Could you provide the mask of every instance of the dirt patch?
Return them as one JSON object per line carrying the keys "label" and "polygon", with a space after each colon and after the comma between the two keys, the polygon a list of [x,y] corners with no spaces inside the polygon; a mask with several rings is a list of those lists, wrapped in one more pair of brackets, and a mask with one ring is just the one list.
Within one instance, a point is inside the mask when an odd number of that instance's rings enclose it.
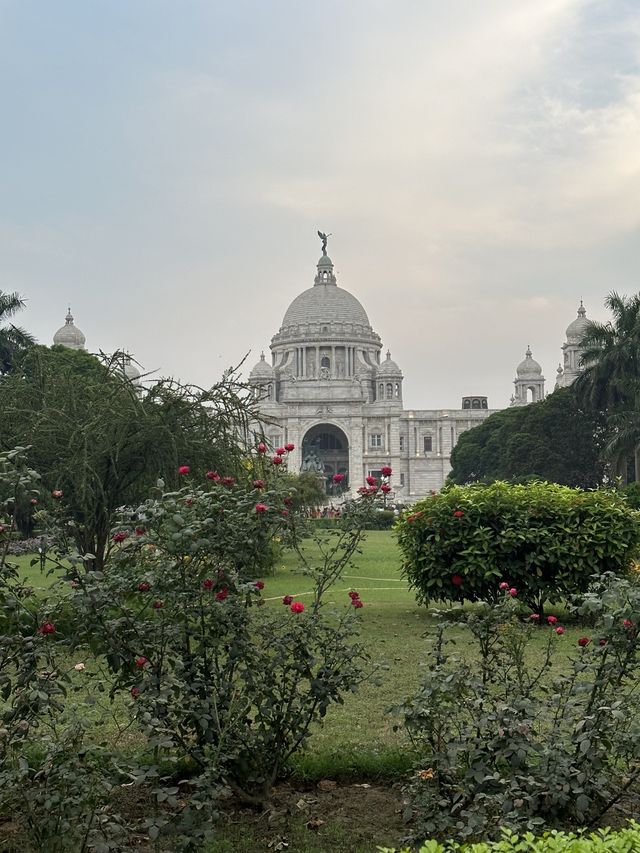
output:
{"label": "dirt patch", "polygon": [[[304,788],[281,785],[275,791],[270,805],[261,813],[229,805],[224,814],[222,832],[224,836],[224,825],[244,828],[246,842],[248,834],[252,839],[251,845],[242,849],[258,850],[285,850],[289,853],[308,850],[356,850],[361,846],[369,850],[376,849],[376,845],[398,845],[407,828],[402,819],[402,800],[399,787],[391,786],[386,787],[370,784],[338,784],[331,780],[321,780],[316,786]],[[331,845],[325,848],[323,839]]]}

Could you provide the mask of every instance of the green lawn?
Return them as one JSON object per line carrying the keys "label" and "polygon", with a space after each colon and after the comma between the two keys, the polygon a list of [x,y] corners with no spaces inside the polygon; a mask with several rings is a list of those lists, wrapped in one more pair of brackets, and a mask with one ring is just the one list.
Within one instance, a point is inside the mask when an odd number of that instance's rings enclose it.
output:
{"label": "green lawn", "polygon": [[[397,844],[403,832],[397,783],[414,762],[410,746],[402,732],[394,732],[394,725],[401,721],[388,710],[414,692],[420,680],[420,669],[429,652],[425,632],[434,623],[426,608],[418,607],[400,572],[400,552],[391,531],[369,532],[361,550],[341,582],[328,592],[328,602],[337,607],[349,606],[348,591],[357,589],[365,605],[359,612],[361,619],[361,636],[369,648],[373,659],[383,664],[378,685],[367,684],[345,698],[344,705],[331,708],[324,723],[314,733],[306,753],[296,757],[292,782],[277,791],[274,812],[264,815],[246,811],[230,814],[220,829],[219,839],[206,849],[211,853],[254,853],[271,848],[306,853],[329,850],[339,853],[364,853],[382,843]],[[282,607],[281,597],[289,593],[304,602],[311,598],[312,582],[300,569],[296,555],[287,551],[274,576],[266,577],[263,595],[271,607]],[[144,743],[134,731],[119,732],[119,727],[126,722],[126,709],[119,701],[112,709],[112,718],[99,724],[102,733],[121,748],[138,749]],[[49,580],[37,566],[31,567],[29,556],[17,559],[26,578],[37,589],[46,590]],[[567,625],[567,632],[560,642],[567,652],[572,651],[583,627]],[[337,780],[341,787],[323,794],[315,787],[319,780]],[[541,650],[548,631],[534,633],[532,653]],[[99,721],[103,711],[89,704],[86,715]],[[459,652],[465,654],[465,642],[460,642]],[[321,828],[308,828],[320,819]],[[464,640],[463,630],[453,629]],[[77,701],[85,701],[81,690]]]}

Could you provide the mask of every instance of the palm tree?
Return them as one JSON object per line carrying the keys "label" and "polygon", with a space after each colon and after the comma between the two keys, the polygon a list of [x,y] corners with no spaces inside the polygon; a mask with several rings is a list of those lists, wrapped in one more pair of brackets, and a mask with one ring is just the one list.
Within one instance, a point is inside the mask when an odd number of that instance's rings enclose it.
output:
{"label": "palm tree", "polygon": [[612,320],[605,323],[590,322],[586,328],[580,344],[583,351],[581,360],[584,370],[574,383],[574,387],[580,401],[588,408],[607,412],[610,435],[607,447],[608,454],[622,475],[626,476],[626,459],[635,455],[636,463],[636,479],[640,479],[640,459],[638,453],[640,442],[640,294],[627,297],[613,292],[605,298],[605,305],[612,313]]}
{"label": "palm tree", "polygon": [[10,371],[17,355],[24,350],[35,343],[34,337],[23,329],[12,324],[4,325],[4,322],[15,315],[18,311],[25,307],[25,301],[16,293],[5,293],[0,290],[0,374],[5,374]]}

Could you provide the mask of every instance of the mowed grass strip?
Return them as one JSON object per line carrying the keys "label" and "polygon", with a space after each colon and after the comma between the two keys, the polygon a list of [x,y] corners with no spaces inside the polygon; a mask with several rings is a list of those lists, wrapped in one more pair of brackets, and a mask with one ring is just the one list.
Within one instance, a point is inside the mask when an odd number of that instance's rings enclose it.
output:
{"label": "mowed grass strip", "polygon": [[[353,693],[345,696],[343,705],[332,706],[324,721],[313,733],[307,752],[296,759],[296,771],[303,778],[311,780],[328,776],[345,779],[379,778],[397,775],[409,766],[413,759],[408,741],[401,729],[395,732],[394,727],[402,721],[388,709],[401,703],[415,692],[421,680],[421,665],[428,660],[429,645],[425,635],[435,623],[427,608],[418,606],[401,573],[401,555],[393,533],[389,531],[370,531],[342,579],[326,595],[327,606],[338,608],[350,607],[349,590],[358,590],[365,606],[358,611],[361,627],[360,640],[367,645],[373,661],[381,664],[376,682],[363,684]],[[303,572],[296,554],[287,550],[273,575],[265,578],[264,597],[272,607],[282,607],[282,618],[296,618],[280,603],[283,595],[294,595],[304,602],[312,595],[313,581]],[[32,556],[14,558],[31,585],[44,592],[52,580],[36,566],[30,566]],[[566,634],[558,640],[564,653],[574,652],[578,636],[589,632],[583,627],[568,624]],[[450,633],[458,641],[455,652],[463,657],[474,653],[465,630],[454,626]],[[533,632],[531,653],[534,660],[540,659],[549,629],[545,626]],[[308,540],[306,551],[309,560],[317,560],[318,554],[312,540]]]}

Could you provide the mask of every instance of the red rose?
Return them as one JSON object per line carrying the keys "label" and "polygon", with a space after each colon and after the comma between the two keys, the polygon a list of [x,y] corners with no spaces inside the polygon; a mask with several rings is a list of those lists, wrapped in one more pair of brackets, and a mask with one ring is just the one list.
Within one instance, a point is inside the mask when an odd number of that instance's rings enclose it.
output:
{"label": "red rose", "polygon": [[332,479],[333,483],[339,484],[340,483],[344,480],[345,476],[345,475],[341,473],[338,473],[333,475]]}
{"label": "red rose", "polygon": [[557,623],[558,621],[557,617],[552,615],[548,615],[550,616],[547,616],[547,620],[548,624],[553,625]]}
{"label": "red rose", "polygon": [[381,470],[381,472],[382,476],[389,477],[392,475],[392,468],[389,466],[382,466],[380,470]]}
{"label": "red rose", "polygon": [[265,443],[261,442],[257,445],[257,449],[258,453],[263,454],[267,452],[267,446]]}
{"label": "red rose", "polygon": [[142,592],[146,592],[150,590],[150,584],[146,582],[141,582],[138,586],[138,590]]}
{"label": "red rose", "polygon": [[53,634],[56,632],[55,624],[49,621],[44,621],[40,626],[38,631],[42,636]]}
{"label": "red rose", "polygon": [[265,513],[268,509],[268,508],[265,504],[261,503],[257,503],[255,506],[255,512],[259,514],[261,514]]}
{"label": "red rose", "polygon": [[296,614],[301,613],[305,610],[305,606],[302,602],[294,601],[290,607],[291,612],[296,613]]}
{"label": "red rose", "polygon": [[181,475],[188,475],[190,472],[190,466],[186,465],[183,465],[178,468],[178,474]]}
{"label": "red rose", "polygon": [[210,480],[218,482],[221,478],[217,471],[211,470],[210,470],[206,472],[206,478]]}
{"label": "red rose", "polygon": [[606,646],[607,642],[607,639],[605,638],[601,638],[599,641],[599,645],[602,647]]}
{"label": "red rose", "polygon": [[353,590],[348,593],[348,595],[352,600],[356,600],[360,597],[358,592],[354,590]]}
{"label": "red rose", "polygon": [[282,599],[282,604],[288,606],[293,602],[293,597],[290,595],[285,595]]}
{"label": "red rose", "polygon": [[364,605],[362,601],[358,598],[354,599],[352,599],[352,604],[354,608],[358,609],[363,607]]}
{"label": "red rose", "polygon": [[214,581],[211,579],[205,579],[202,583],[202,587],[204,590],[209,591],[213,589],[214,585]]}
{"label": "red rose", "polygon": [[293,499],[290,497],[285,497],[283,501],[284,505],[289,507],[293,505]]}
{"label": "red rose", "polygon": [[463,583],[463,579],[459,574],[455,574],[451,577],[451,581],[453,585],[460,587]]}
{"label": "red rose", "polygon": [[255,585],[256,589],[261,590],[263,590],[265,586],[264,582],[260,580],[256,581],[254,585]]}
{"label": "red rose", "polygon": [[135,663],[136,667],[141,668],[142,668],[146,665],[148,661],[146,657],[142,656],[136,658]]}
{"label": "red rose", "polygon": [[286,517],[290,516],[289,515],[289,511],[287,509],[283,509],[281,512],[281,516]]}
{"label": "red rose", "polygon": [[63,491],[59,489],[56,489],[52,491],[52,496],[57,499],[61,499],[63,495]]}
{"label": "red rose", "polygon": [[633,627],[633,622],[629,619],[625,619],[622,624],[625,629],[629,629]]}
{"label": "red rose", "polygon": [[135,698],[140,695],[140,689],[134,686],[135,687],[132,687],[130,692],[132,697]]}
{"label": "red rose", "polygon": [[287,452],[291,452],[295,449],[295,445],[292,443],[289,443],[285,444],[285,449]]}
{"label": "red rose", "polygon": [[112,540],[116,543],[120,543],[128,538],[128,533],[122,530],[117,532],[112,536]]}
{"label": "red rose", "polygon": [[221,590],[217,592],[215,596],[216,600],[220,602],[225,601],[229,594],[229,590],[226,587]]}
{"label": "red rose", "polygon": [[371,476],[367,476],[366,479],[366,483],[370,486],[376,486],[379,484],[378,483],[375,477]]}
{"label": "red rose", "polygon": [[155,602],[154,600],[152,607],[157,610],[162,609],[164,605],[162,600],[156,600]]}
{"label": "red rose", "polygon": [[224,486],[229,487],[233,486],[235,483],[235,478],[234,478],[230,476],[227,476],[223,478],[222,482]]}
{"label": "red rose", "polygon": [[381,491],[386,494],[391,492],[391,486],[385,483],[383,483],[380,487]]}
{"label": "red rose", "polygon": [[461,510],[457,510],[453,513],[454,517],[458,518],[463,517],[465,513]]}
{"label": "red rose", "polygon": [[579,646],[584,648],[585,647],[590,643],[590,639],[587,637],[582,637],[577,640]]}
{"label": "red rose", "polygon": [[273,465],[278,465],[282,464],[282,460],[283,461],[281,457],[276,455],[277,456],[273,456],[271,460]]}
{"label": "red rose", "polygon": [[135,534],[138,536],[142,536],[146,534],[146,529],[143,527],[139,526],[135,528]]}
{"label": "red rose", "polygon": [[536,613],[532,613],[531,615],[530,613],[529,619],[535,621],[539,621],[540,619],[540,615]]}
{"label": "red rose", "polygon": [[261,479],[258,479],[253,481],[253,487],[256,489],[261,489],[265,487],[265,481]]}
{"label": "red rose", "polygon": [[30,504],[33,505],[37,505],[38,501],[36,498],[32,498],[30,501]]}
{"label": "red rose", "polygon": [[509,589],[509,584],[506,582],[501,582],[499,585],[499,589],[501,590],[505,590]]}
{"label": "red rose", "polygon": [[563,626],[559,626],[555,628],[555,630],[556,634],[561,635],[562,635],[565,633],[565,629]]}
{"label": "red rose", "polygon": [[512,597],[516,597],[517,595],[517,590],[516,588],[513,588],[509,589],[509,595]]}
{"label": "red rose", "polygon": [[368,495],[369,491],[367,487],[363,486],[358,488],[357,493],[363,495]]}
{"label": "red rose", "polygon": [[276,455],[281,456],[283,456],[286,452],[286,451],[284,447],[278,447],[275,451]]}

